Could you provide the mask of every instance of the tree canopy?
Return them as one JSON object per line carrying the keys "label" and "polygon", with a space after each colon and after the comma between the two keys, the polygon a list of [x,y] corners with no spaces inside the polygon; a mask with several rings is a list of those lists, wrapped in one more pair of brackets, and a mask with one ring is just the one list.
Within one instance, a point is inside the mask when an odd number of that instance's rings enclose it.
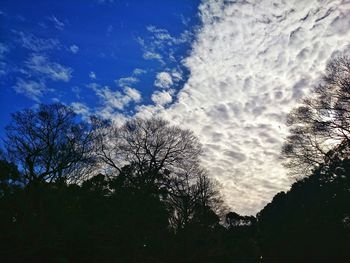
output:
{"label": "tree canopy", "polygon": [[294,109],[289,116],[288,123],[290,126],[290,134],[287,138],[283,148],[283,154],[287,159],[286,166],[300,176],[308,175],[312,170],[318,167],[332,154],[332,150],[337,149],[339,155],[342,148],[342,151],[349,149],[350,131],[350,57],[346,55],[340,55],[333,58],[329,62],[318,86],[316,86],[311,94],[301,102],[301,105]]}

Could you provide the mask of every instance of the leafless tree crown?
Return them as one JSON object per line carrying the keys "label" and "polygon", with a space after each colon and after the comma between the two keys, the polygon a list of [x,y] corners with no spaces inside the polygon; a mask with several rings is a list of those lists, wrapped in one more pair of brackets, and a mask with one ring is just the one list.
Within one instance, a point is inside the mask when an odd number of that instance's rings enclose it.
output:
{"label": "leafless tree crown", "polygon": [[339,148],[344,148],[344,145],[349,145],[350,131],[350,56],[342,55],[332,59],[328,64],[324,75],[320,84],[314,88],[314,92],[307,98],[302,101],[302,104],[291,112],[288,119],[288,124],[290,127],[290,134],[287,138],[283,148],[283,154],[286,159],[285,165],[290,168],[293,174],[297,174],[308,175],[311,170],[325,162],[332,150]]}

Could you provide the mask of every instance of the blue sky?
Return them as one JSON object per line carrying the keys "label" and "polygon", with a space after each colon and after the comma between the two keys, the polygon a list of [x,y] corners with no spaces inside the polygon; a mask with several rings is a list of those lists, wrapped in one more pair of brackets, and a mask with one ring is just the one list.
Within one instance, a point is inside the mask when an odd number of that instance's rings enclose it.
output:
{"label": "blue sky", "polygon": [[[34,107],[38,102],[48,103],[59,101],[67,104],[82,103],[90,108],[97,109],[104,104],[104,96],[115,95],[117,91],[123,94],[126,86],[139,93],[140,98],[126,99],[124,104],[109,110],[113,112],[120,111],[124,114],[132,115],[137,104],[152,104],[151,95],[158,88],[154,85],[157,73],[165,71],[178,71],[182,78],[172,86],[174,94],[186,79],[186,69],[182,65],[181,61],[189,52],[195,26],[198,25],[198,1],[163,1],[159,0],[107,1],[96,0],[86,1],[5,1],[0,5],[0,52],[0,83],[2,91],[0,97],[1,110],[0,115],[0,135],[3,135],[3,127],[9,122],[9,114],[26,107]],[[108,85],[108,91],[98,96],[96,90]]]}
{"label": "blue sky", "polygon": [[209,175],[221,184],[221,192],[231,209],[241,214],[253,214],[260,210],[277,192],[288,189],[292,182],[281,162],[281,147],[288,130],[285,121],[287,114],[318,82],[328,60],[340,52],[350,52],[350,7],[344,0],[251,0],[247,1],[225,0],[142,0],[27,1],[2,0],[0,6],[0,137],[4,135],[4,127],[10,119],[8,114],[27,107],[35,107],[39,102],[48,103],[57,101],[70,105],[83,117],[94,114],[120,122],[133,116],[144,117],[156,116],[193,131],[203,145],[202,163]]}

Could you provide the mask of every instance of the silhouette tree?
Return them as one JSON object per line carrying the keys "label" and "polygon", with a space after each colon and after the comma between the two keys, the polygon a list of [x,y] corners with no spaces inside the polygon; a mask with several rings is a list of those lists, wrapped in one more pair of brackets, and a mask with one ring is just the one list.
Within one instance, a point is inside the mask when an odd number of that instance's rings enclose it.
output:
{"label": "silhouette tree", "polygon": [[11,124],[6,127],[7,137],[5,141],[5,145],[8,155],[23,173],[23,177],[27,182],[38,181],[54,181],[59,178],[72,179],[73,171],[79,163],[86,163],[90,160],[90,155],[92,143],[92,134],[87,124],[76,120],[76,115],[72,109],[61,104],[42,105],[37,109],[27,109],[13,114]]}
{"label": "silhouette tree", "polygon": [[17,184],[20,182],[21,178],[21,174],[20,174],[16,165],[7,161],[1,156],[2,154],[0,153],[0,196],[5,195],[5,194],[14,190],[14,188],[17,188],[18,186]]}
{"label": "silhouette tree", "polygon": [[275,196],[272,202],[265,207],[258,215],[260,239],[264,262],[348,262],[350,258],[349,248],[350,240],[350,232],[347,226],[348,219],[350,214],[350,208],[349,204],[350,200],[350,180],[348,175],[350,174],[350,162],[348,158],[342,160],[335,158],[322,165],[313,172],[310,176],[298,181],[294,183],[290,191],[286,193],[280,193]]}
{"label": "silhouette tree", "polygon": [[[249,225],[227,229],[220,224],[224,206],[216,184],[200,166],[199,157],[201,146],[192,133],[174,126],[160,119],[133,120],[120,127],[92,118],[92,125],[79,121],[69,107],[57,104],[40,106],[37,110],[24,110],[13,115],[13,122],[7,127],[6,152],[16,163],[12,163],[1,156],[0,163],[0,262],[147,262],[151,263],[175,262],[253,262],[257,251],[252,240],[256,231]],[[102,166],[90,165],[97,158]]]}
{"label": "silhouette tree", "polygon": [[97,143],[97,148],[96,153],[104,163],[120,172],[120,169],[126,164],[131,164],[138,167],[138,170],[147,173],[151,172],[155,174],[166,170],[181,170],[184,166],[198,161],[198,157],[201,151],[201,146],[196,138],[191,131],[182,129],[171,125],[166,121],[158,118],[144,119],[137,118],[126,122],[123,126],[119,127],[114,124],[108,124],[103,126],[97,131],[99,140]]}
{"label": "silhouette tree", "polygon": [[220,194],[215,184],[212,179],[209,179],[205,171],[196,165],[195,167],[179,175],[173,177],[169,184],[168,197],[167,201],[172,211],[170,222],[174,230],[177,231],[184,228],[194,220],[201,221],[200,215],[204,215],[203,220],[207,220],[205,218],[208,214],[203,213],[209,210],[214,212],[215,216],[214,223],[216,223],[217,214],[221,217],[225,208]]}
{"label": "silhouette tree", "polygon": [[283,153],[287,160],[285,165],[300,176],[306,175],[316,167],[320,166],[328,157],[329,151],[342,145],[343,149],[345,145],[349,145],[350,133],[350,56],[342,55],[332,59],[327,65],[325,74],[323,75],[321,83],[315,88],[313,93],[307,98],[303,100],[302,105],[293,110],[289,116],[288,123],[290,126],[290,135],[288,136],[283,148]]}
{"label": "silhouette tree", "polygon": [[[160,195],[162,199],[168,206],[171,213],[170,221],[174,231],[182,228],[189,223],[194,214],[196,207],[211,207],[218,211],[222,208],[222,202],[216,189],[203,170],[199,165],[199,156],[201,152],[201,145],[191,131],[182,129],[176,126],[172,126],[167,122],[158,118],[150,119],[136,119],[128,121],[121,128],[108,122],[98,126],[97,132],[96,154],[105,165],[112,171],[117,173],[119,178],[129,185]],[[128,168],[127,179],[121,167],[126,164]]]}

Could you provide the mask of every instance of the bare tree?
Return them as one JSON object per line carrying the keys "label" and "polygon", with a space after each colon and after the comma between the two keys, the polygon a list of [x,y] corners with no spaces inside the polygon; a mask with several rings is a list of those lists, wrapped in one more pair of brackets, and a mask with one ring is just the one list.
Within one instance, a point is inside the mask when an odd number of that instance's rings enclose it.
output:
{"label": "bare tree", "polygon": [[197,139],[191,131],[182,129],[178,127],[170,125],[167,121],[158,118],[146,119],[146,120],[137,118],[127,122],[121,127],[111,124],[100,127],[97,132],[99,138],[96,145],[96,153],[102,162],[111,168],[120,172],[121,168],[125,165],[131,164],[138,167],[140,172],[157,174],[166,170],[180,170],[187,165],[198,162],[198,158],[201,151],[201,146]]}
{"label": "bare tree", "polygon": [[217,186],[213,180],[209,178],[205,170],[196,165],[185,171],[181,171],[180,174],[173,175],[172,179],[170,182],[167,201],[172,210],[170,218],[170,223],[173,228],[176,231],[185,227],[192,221],[196,213],[204,209],[211,208],[218,216],[223,216],[225,209],[220,193],[218,190]]}
{"label": "bare tree", "polygon": [[25,179],[29,182],[37,180],[46,181],[53,181],[59,178],[72,179],[71,175],[74,174],[74,169],[83,162],[90,161],[90,155],[92,143],[92,134],[86,123],[76,121],[76,115],[72,109],[61,104],[53,104],[49,105],[40,105],[37,110],[28,109],[12,114],[12,123],[6,127],[7,137],[5,140],[5,145],[7,152],[10,157],[18,166],[23,173]]}
{"label": "bare tree", "polygon": [[328,64],[321,83],[315,88],[313,93],[307,98],[303,100],[301,105],[292,111],[289,116],[288,123],[290,126],[290,134],[287,138],[283,148],[283,154],[286,158],[286,167],[291,168],[292,174],[307,175],[314,169],[326,161],[330,156],[331,150],[343,148],[349,146],[350,132],[350,56],[342,55],[332,59]]}
{"label": "bare tree", "polygon": [[96,142],[96,154],[105,165],[114,172],[122,174],[122,167],[129,166],[133,168],[132,176],[129,180],[143,187],[156,186],[160,193],[165,193],[163,201],[167,203],[171,212],[170,224],[175,229],[180,229],[187,225],[193,217],[198,207],[211,207],[218,211],[222,206],[222,202],[219,193],[214,185],[205,172],[200,166],[199,158],[201,151],[201,146],[198,140],[191,131],[183,129],[179,127],[171,125],[166,121],[158,118],[144,119],[137,118],[129,121],[120,127],[110,123],[98,123],[96,131],[98,139]]}

